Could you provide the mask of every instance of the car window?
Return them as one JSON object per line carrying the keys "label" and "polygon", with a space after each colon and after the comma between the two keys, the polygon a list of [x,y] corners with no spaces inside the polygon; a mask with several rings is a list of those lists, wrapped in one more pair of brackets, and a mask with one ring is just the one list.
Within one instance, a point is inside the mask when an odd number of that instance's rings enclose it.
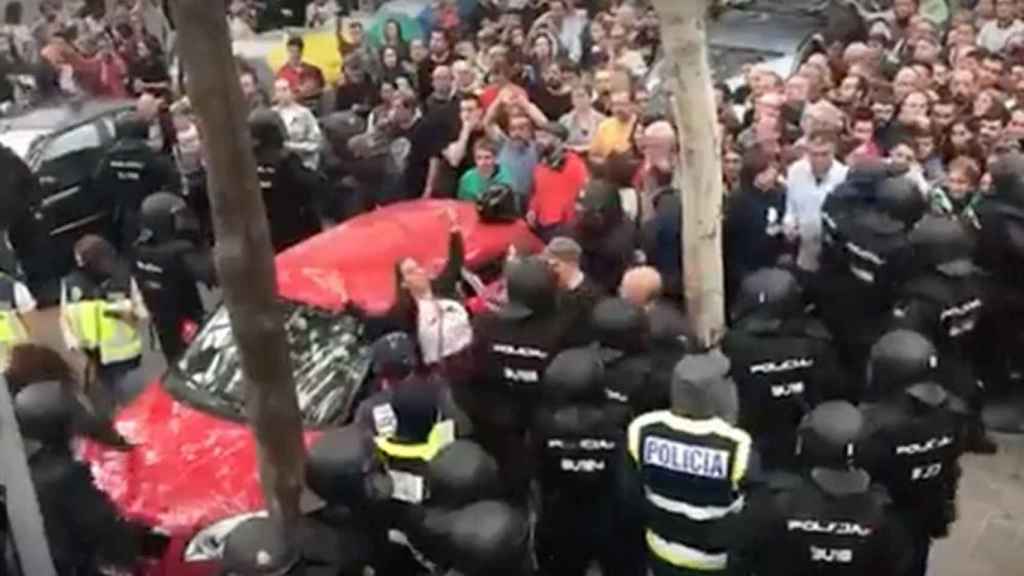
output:
{"label": "car window", "polygon": [[[354,402],[368,374],[370,365],[370,349],[363,336],[363,324],[353,315],[328,311],[289,301],[282,302],[298,401],[304,424],[310,428],[340,423],[348,419]],[[202,328],[169,375],[164,382],[173,395],[201,408],[234,419],[244,419],[244,393],[238,352],[225,307],[221,306]]]}
{"label": "car window", "polygon": [[41,161],[45,162],[54,160],[74,153],[101,147],[102,141],[97,125],[90,123],[75,128],[56,137],[46,145],[42,153]]}

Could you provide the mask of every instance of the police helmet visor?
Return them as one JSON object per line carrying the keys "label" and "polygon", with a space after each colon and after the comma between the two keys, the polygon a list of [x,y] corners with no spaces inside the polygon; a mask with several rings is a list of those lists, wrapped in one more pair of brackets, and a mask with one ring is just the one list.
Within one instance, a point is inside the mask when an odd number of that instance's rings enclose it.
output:
{"label": "police helmet visor", "polygon": [[933,382],[925,382],[912,385],[906,388],[905,393],[909,396],[928,406],[935,407],[941,406],[948,400],[949,396],[948,392],[940,384]]}

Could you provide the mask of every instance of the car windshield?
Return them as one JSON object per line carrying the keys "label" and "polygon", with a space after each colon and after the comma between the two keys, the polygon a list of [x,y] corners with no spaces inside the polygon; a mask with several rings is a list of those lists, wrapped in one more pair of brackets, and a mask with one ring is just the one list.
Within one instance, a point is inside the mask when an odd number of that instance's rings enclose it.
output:
{"label": "car windshield", "polygon": [[8,147],[23,159],[27,158],[32,146],[36,141],[47,133],[45,130],[13,130],[0,133],[0,144]]}
{"label": "car windshield", "polygon": [[[289,301],[282,301],[298,402],[305,426],[316,427],[338,423],[346,419],[368,373],[370,364],[370,350],[363,336],[363,324],[353,315],[333,312]],[[238,351],[225,307],[221,306],[200,330],[188,349],[165,380],[171,393],[191,404],[226,417],[236,419],[244,418],[244,392]]]}
{"label": "car windshield", "polygon": [[758,64],[782,57],[780,53],[760,49],[709,44],[709,63],[717,81],[725,81],[742,73],[744,66]]}

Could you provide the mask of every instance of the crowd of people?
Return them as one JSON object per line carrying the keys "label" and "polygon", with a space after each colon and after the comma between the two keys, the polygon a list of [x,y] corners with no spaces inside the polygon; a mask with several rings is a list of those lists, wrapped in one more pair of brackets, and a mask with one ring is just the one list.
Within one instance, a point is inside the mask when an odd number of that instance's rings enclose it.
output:
{"label": "crowd of people", "polygon": [[[251,520],[228,537],[223,557],[229,573],[328,564],[330,573],[424,574],[447,568],[474,575],[583,575],[595,561],[605,576],[720,574],[926,574],[931,543],[954,527],[960,454],[996,452],[980,415],[986,399],[1018,383],[1024,226],[1024,1],[980,0],[970,6],[931,0],[834,3],[810,51],[785,78],[762,63],[744,68],[742,81],[715,84],[725,200],[722,225],[728,329],[718,351],[699,350],[684,315],[680,191],[672,188],[681,142],[667,93],[645,81],[661,56],[657,14],[641,0],[576,0],[431,2],[414,36],[397,20],[384,22],[377,38],[333,0],[312,0],[287,12],[307,25],[335,30],[343,63],[338,84],[308,59],[302,34],[287,39],[288,59],[269,84],[249,61],[237,59],[273,247],[279,253],[335,223],[392,203],[440,197],[475,203],[484,221],[524,220],[547,247],[534,256],[510,247],[499,296],[476,308],[466,302],[462,229],[451,212],[448,266],[435,278],[413,258],[396,263],[397,302],[386,315],[372,315],[350,306],[374,341],[370,380],[352,424],[326,433],[310,451],[306,483],[330,505],[349,512],[328,517],[329,530],[361,535],[342,543],[344,560],[311,558],[317,540],[298,542],[302,557],[267,552],[265,520]],[[98,23],[87,11],[69,20],[62,9],[44,11],[45,25],[28,34],[15,14],[7,14],[8,61],[42,64],[56,93],[138,97],[137,111],[117,121],[118,141],[96,173],[114,214],[109,237],[87,236],[74,246],[78,268],[62,282],[62,327],[70,347],[84,350],[101,385],[93,398],[100,420],[117,410],[120,383],[141,358],[140,322],[152,321],[168,360],[187,347],[182,326],[203,321],[196,283],[215,283],[205,250],[211,242],[201,126],[130,6]],[[27,436],[46,407],[71,401],[63,388],[25,385],[16,398]],[[6,276],[5,345],[19,340],[16,313],[32,307],[31,288]],[[258,27],[260,8],[237,0],[228,9],[232,33],[242,38]],[[63,434],[41,435],[64,458],[74,410],[56,410]],[[85,431],[124,448],[124,439],[90,419]],[[98,550],[75,560],[121,562],[126,556]],[[90,25],[113,44],[89,52]],[[15,374],[25,377],[24,349]]]}

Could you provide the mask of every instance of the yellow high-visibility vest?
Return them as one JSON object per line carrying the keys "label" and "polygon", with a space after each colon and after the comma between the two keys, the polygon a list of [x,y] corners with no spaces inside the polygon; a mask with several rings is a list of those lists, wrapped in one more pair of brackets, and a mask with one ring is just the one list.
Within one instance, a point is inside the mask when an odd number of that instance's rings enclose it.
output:
{"label": "yellow high-visibility vest", "polygon": [[110,303],[102,300],[86,300],[78,302],[65,304],[67,317],[73,331],[80,342],[83,349],[99,351],[101,365],[108,365],[141,357],[143,347],[140,333],[134,325],[110,316],[106,313],[114,308]]}

